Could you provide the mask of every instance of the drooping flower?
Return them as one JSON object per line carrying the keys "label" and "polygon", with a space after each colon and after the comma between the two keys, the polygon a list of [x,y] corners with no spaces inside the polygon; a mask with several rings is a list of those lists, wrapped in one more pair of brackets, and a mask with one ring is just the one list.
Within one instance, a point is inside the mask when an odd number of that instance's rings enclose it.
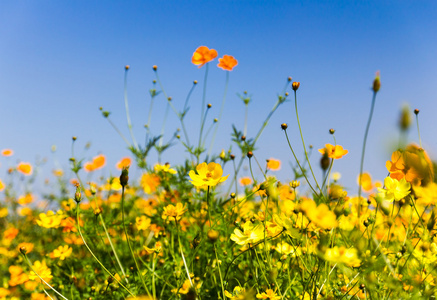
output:
{"label": "drooping flower", "polygon": [[410,192],[411,184],[407,182],[405,178],[403,178],[399,181],[396,179],[390,177],[386,177],[384,181],[384,184],[385,188],[378,188],[379,194],[381,197],[390,202],[394,200],[398,201],[402,199],[407,196]]}
{"label": "drooping flower", "polygon": [[223,173],[223,169],[219,164],[212,162],[208,164],[204,163],[199,164],[196,168],[197,173],[193,170],[189,171],[189,175],[191,179],[191,183],[198,188],[205,188],[208,186],[215,186],[220,183],[225,181],[229,175],[222,177]]}
{"label": "drooping flower", "polygon": [[281,161],[273,158],[271,158],[267,160],[267,167],[269,170],[276,171],[280,170],[281,166]]}
{"label": "drooping flower", "polygon": [[348,150],[343,149],[343,147],[339,145],[334,145],[336,146],[329,144],[325,144],[325,148],[322,148],[318,150],[322,155],[326,154],[329,158],[334,159],[339,159],[341,158],[348,153]]}
{"label": "drooping flower", "polygon": [[224,69],[222,70],[232,71],[234,67],[238,65],[238,61],[232,56],[228,55],[224,55],[223,58],[219,58],[219,64],[217,65],[218,67]]}
{"label": "drooping flower", "polygon": [[209,49],[208,47],[204,46],[199,46],[193,54],[192,59],[192,63],[199,66],[199,68],[203,66],[205,64],[211,61],[216,58],[218,54],[216,50],[214,49]]}
{"label": "drooping flower", "polygon": [[24,175],[28,176],[31,175],[32,175],[33,171],[32,165],[30,163],[24,162],[20,162],[17,166],[16,168],[17,170],[18,171]]}

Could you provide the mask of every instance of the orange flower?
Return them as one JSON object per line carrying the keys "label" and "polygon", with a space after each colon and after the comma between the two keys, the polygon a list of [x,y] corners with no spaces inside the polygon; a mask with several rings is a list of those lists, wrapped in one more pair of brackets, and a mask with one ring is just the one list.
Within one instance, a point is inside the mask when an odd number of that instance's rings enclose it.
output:
{"label": "orange flower", "polygon": [[18,171],[27,176],[31,175],[33,171],[32,169],[32,165],[30,163],[22,162],[21,163],[20,162],[16,168]]}
{"label": "orange flower", "polygon": [[4,190],[5,186],[5,185],[1,180],[0,178],[0,191]]}
{"label": "orange flower", "polygon": [[120,170],[124,169],[122,168],[130,167],[131,163],[132,163],[132,159],[129,157],[125,157],[123,158],[116,164],[116,168]]}
{"label": "orange flower", "polygon": [[[370,174],[366,173],[363,173],[361,176],[361,182],[362,188],[365,192],[369,192],[373,189],[372,180]],[[360,183],[360,176],[359,175],[357,180],[359,185]]]}
{"label": "orange flower", "polygon": [[218,67],[223,69],[224,70],[232,71],[233,68],[238,65],[238,61],[232,56],[228,55],[224,55],[223,58],[219,58],[219,64],[217,65]]}
{"label": "orange flower", "polygon": [[91,172],[104,167],[106,163],[106,158],[102,153],[101,155],[95,156],[92,161],[93,162],[86,162],[84,165],[84,170],[87,172]]}
{"label": "orange flower", "polygon": [[196,65],[199,65],[199,68],[203,66],[205,64],[211,61],[217,57],[217,51],[214,49],[209,49],[208,47],[204,46],[199,46],[193,54],[192,59],[192,63]]}
{"label": "orange flower", "polygon": [[325,148],[322,148],[318,150],[322,155],[327,154],[329,158],[334,159],[339,159],[341,158],[348,153],[348,150],[343,149],[343,147],[339,145],[334,145],[336,146],[329,144],[325,144]]}
{"label": "orange flower", "polygon": [[240,185],[242,186],[246,186],[251,184],[252,183],[252,179],[249,177],[242,177],[244,178],[240,178]]}
{"label": "orange flower", "polygon": [[281,166],[281,164],[280,160],[275,159],[271,158],[267,160],[267,167],[269,170],[276,171],[280,170]]}
{"label": "orange flower", "polygon": [[14,154],[13,150],[9,149],[4,149],[1,151],[1,155],[6,157],[11,156]]}

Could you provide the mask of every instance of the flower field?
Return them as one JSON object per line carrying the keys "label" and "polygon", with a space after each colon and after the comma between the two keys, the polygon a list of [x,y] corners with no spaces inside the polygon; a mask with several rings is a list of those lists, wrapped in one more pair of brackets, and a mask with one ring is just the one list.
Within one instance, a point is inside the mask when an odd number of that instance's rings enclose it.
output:
{"label": "flower field", "polygon": [[[380,73],[373,78],[370,113],[362,141],[361,166],[357,171],[358,192],[352,192],[341,184],[340,176],[335,171],[335,162],[348,154],[347,147],[337,143],[334,129],[328,130],[332,141],[318,150],[305,143],[298,112],[300,82],[288,78],[271,111],[267,112],[256,135],[247,136],[247,118],[251,97],[245,92],[239,95],[246,108],[244,129],[233,127],[232,148],[215,152],[214,143],[223,118],[229,75],[238,65],[237,59],[229,55],[219,56],[216,50],[201,46],[194,51],[191,62],[206,73],[203,82],[194,81],[183,107],[173,104],[160,80],[157,66],[153,66],[155,79],[150,90],[150,107],[145,127],[146,136],[138,138],[133,134],[127,95],[124,100],[129,137],[123,135],[104,108],[100,108],[101,115],[113,128],[120,147],[128,147],[131,154],[117,162],[118,175],[97,177],[96,172],[109,163],[103,153],[88,161],[76,154],[76,137],[72,137],[70,170],[53,169],[58,191],[49,195],[39,195],[35,188],[36,176],[33,162],[15,162],[14,149],[2,149],[0,160],[0,299],[149,299],[246,299],[434,299],[436,295],[437,251],[436,207],[437,187],[433,162],[422,145],[402,141],[386,162],[387,177],[378,182],[364,171],[365,151],[375,103],[381,86]],[[294,180],[284,181],[274,175],[283,162],[273,158],[264,161],[256,156],[260,137],[271,122],[288,143]],[[216,66],[226,73],[226,84],[218,118],[207,115],[212,106],[205,99],[209,69]],[[154,101],[161,96],[165,98],[167,108],[161,135],[153,136],[150,127]],[[275,121],[275,113],[286,101],[293,104],[296,113],[286,121],[299,127],[300,137],[291,140],[288,135],[288,124]],[[417,127],[419,136],[419,110],[403,110],[399,126],[400,134],[411,127]],[[175,144],[184,146],[184,164],[163,163],[160,156]],[[194,88],[203,89],[200,117],[189,113],[190,95]],[[164,135],[167,115],[176,115],[181,127],[174,135]],[[186,118],[200,118],[200,126],[194,130],[186,126]],[[134,179],[130,170],[139,169],[142,176]],[[241,175],[244,165],[250,170],[250,176]],[[125,66],[125,89],[130,66]],[[157,154],[158,161],[148,159],[152,152]],[[303,150],[303,158],[297,158],[296,149]],[[68,170],[74,177],[66,176]]]}

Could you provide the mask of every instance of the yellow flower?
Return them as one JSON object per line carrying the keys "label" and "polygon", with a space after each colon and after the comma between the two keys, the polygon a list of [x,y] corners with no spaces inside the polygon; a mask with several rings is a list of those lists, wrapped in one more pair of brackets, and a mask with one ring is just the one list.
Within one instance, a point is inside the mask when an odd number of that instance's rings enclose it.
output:
{"label": "yellow flower", "polygon": [[230,292],[226,291],[225,292],[225,296],[232,300],[244,300],[245,298],[245,289],[239,286],[236,286],[233,290],[232,295]]}
{"label": "yellow flower", "polygon": [[280,170],[281,166],[281,161],[273,158],[271,158],[267,160],[267,169],[274,171],[276,171]]}
{"label": "yellow flower", "polygon": [[151,223],[151,220],[145,216],[143,215],[140,217],[136,217],[136,225],[139,231],[140,230],[147,230],[149,227]]}
{"label": "yellow flower", "polygon": [[34,196],[30,193],[26,193],[28,194],[19,197],[18,199],[18,203],[22,205],[25,205],[33,202],[34,198]]}
{"label": "yellow flower", "polygon": [[8,208],[6,207],[2,207],[4,208],[0,208],[0,218],[3,218],[7,216],[8,214]]}
{"label": "yellow flower", "polygon": [[55,258],[59,258],[60,260],[64,260],[65,258],[70,256],[72,253],[72,248],[67,245],[63,245],[65,246],[60,246],[56,249],[53,251],[51,256]]}
{"label": "yellow flower", "polygon": [[385,189],[382,188],[378,188],[379,194],[379,196],[390,202],[394,200],[398,201],[410,194],[410,190],[411,184],[407,182],[405,178],[403,178],[399,181],[396,179],[390,177],[386,177],[384,181]]}
{"label": "yellow flower", "polygon": [[260,299],[275,300],[279,300],[282,298],[276,294],[272,289],[269,289],[262,293],[258,293],[256,296],[256,298]]}
{"label": "yellow flower", "polygon": [[322,148],[318,150],[322,155],[326,155],[325,154],[330,158],[335,159],[339,159],[341,158],[348,153],[348,150],[343,149],[343,147],[339,145],[334,145],[336,146],[329,144],[325,144],[325,148]]}
{"label": "yellow flower", "polygon": [[370,192],[373,188],[371,175],[367,173],[363,173],[360,177],[359,175],[357,180],[358,184],[360,184],[360,180],[361,178],[361,183],[362,189],[366,192]]}
{"label": "yellow flower", "polygon": [[243,231],[237,228],[235,229],[233,234],[231,235],[231,239],[239,245],[243,246],[248,244],[252,244],[257,242],[264,238],[264,232],[262,224],[259,224],[255,227],[251,221],[246,221],[243,225],[242,227]]}
{"label": "yellow flower", "polygon": [[141,178],[140,181],[140,183],[143,188],[145,194],[150,194],[156,191],[156,190],[160,183],[160,179],[159,178],[156,174],[152,174],[144,173]]}
{"label": "yellow flower", "polygon": [[0,191],[4,190],[5,186],[5,185],[0,179]]}
{"label": "yellow flower", "polygon": [[20,266],[15,266],[13,265],[9,267],[9,272],[11,275],[9,282],[8,282],[10,286],[15,286],[20,285],[24,283],[29,280],[29,277],[28,276],[23,270]]}
{"label": "yellow flower", "polygon": [[337,226],[336,215],[331,211],[327,205],[323,204],[317,206],[313,200],[304,200],[301,204],[300,209],[304,211],[307,217],[318,226],[324,229],[330,229]]}
{"label": "yellow flower", "polygon": [[171,168],[169,163],[165,163],[164,165],[156,164],[154,167],[155,172],[159,173],[160,172],[174,174],[178,173],[177,172],[177,171]]}
{"label": "yellow flower", "polygon": [[[41,262],[39,261],[35,261],[32,267],[34,271],[31,271],[29,275],[29,279],[31,280],[35,280],[41,282],[40,277],[45,281],[48,282],[52,279],[51,271],[47,266],[45,262],[46,261]],[[36,272],[39,276],[39,277],[34,273]]]}
{"label": "yellow flower", "polygon": [[177,221],[181,219],[181,217],[185,212],[187,210],[185,206],[181,203],[177,203],[176,206],[171,205],[171,204],[165,207],[163,212],[162,217],[164,220],[172,221],[173,220]]}
{"label": "yellow flower", "polygon": [[222,177],[223,173],[222,167],[218,163],[211,162],[208,164],[204,163],[200,164],[196,167],[197,174],[192,170],[188,173],[191,179],[191,183],[198,188],[205,188],[208,186],[215,186],[220,183],[225,181],[229,175]]}
{"label": "yellow flower", "polygon": [[360,266],[361,262],[362,261],[358,258],[357,251],[355,248],[350,248],[340,247],[334,246],[336,247],[327,249],[324,255],[325,260],[335,263],[341,263],[345,264],[349,266],[356,267]]}
{"label": "yellow flower", "polygon": [[62,211],[58,211],[57,215],[52,211],[51,210],[46,213],[48,214],[42,213],[39,214],[40,219],[36,221],[39,226],[46,228],[58,228],[60,225],[63,218],[63,214]]}
{"label": "yellow flower", "polygon": [[7,289],[2,287],[0,287],[0,299],[6,299],[6,295],[7,297],[10,293],[11,292]]}

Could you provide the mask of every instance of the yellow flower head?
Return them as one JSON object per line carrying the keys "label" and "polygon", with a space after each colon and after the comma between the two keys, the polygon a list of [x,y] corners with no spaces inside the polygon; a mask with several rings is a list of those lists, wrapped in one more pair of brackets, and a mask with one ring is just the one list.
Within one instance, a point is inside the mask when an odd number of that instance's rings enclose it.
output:
{"label": "yellow flower head", "polygon": [[164,220],[172,221],[173,220],[177,221],[181,219],[181,217],[186,211],[187,210],[185,206],[181,203],[177,203],[176,206],[171,205],[171,204],[165,207],[163,212],[162,217]]}
{"label": "yellow flower head", "polygon": [[378,188],[379,194],[381,197],[390,202],[394,200],[398,201],[410,194],[410,190],[411,184],[407,182],[405,178],[403,178],[399,181],[396,179],[390,177],[386,177],[384,181],[385,189],[381,188]]}
{"label": "yellow flower head", "polygon": [[136,225],[139,231],[140,230],[146,230],[150,227],[151,223],[151,220],[144,215],[143,215],[139,217],[136,217]]}
{"label": "yellow flower head", "polygon": [[357,250],[354,248],[339,247],[335,246],[336,247],[327,249],[324,255],[325,260],[335,263],[341,263],[345,264],[349,266],[357,267],[361,264],[361,260],[359,259],[357,254]]}
{"label": "yellow flower head", "polygon": [[60,211],[56,214],[52,211],[51,210],[46,213],[48,214],[42,213],[39,214],[40,219],[36,221],[39,226],[47,228],[58,228],[60,225],[63,218],[63,215],[61,211]]}
{"label": "yellow flower head", "polygon": [[280,300],[281,298],[281,296],[279,296],[271,289],[269,289],[262,293],[258,293],[256,296],[257,299],[277,300]]}
{"label": "yellow flower head", "polygon": [[165,163],[164,165],[157,164],[154,166],[154,170],[158,173],[160,172],[165,173],[176,174],[177,172],[177,171],[171,168],[169,163]]}
{"label": "yellow flower head", "polygon": [[60,246],[56,249],[53,251],[51,256],[55,258],[59,258],[60,260],[64,260],[65,258],[70,256],[72,253],[72,248],[67,245],[63,245],[65,246]]}
{"label": "yellow flower head", "polygon": [[281,166],[281,161],[273,158],[271,158],[267,160],[267,167],[269,170],[276,171],[280,170]]}
{"label": "yellow flower head", "polygon": [[325,155],[326,154],[329,158],[334,159],[339,159],[341,158],[348,153],[348,150],[343,149],[343,147],[339,145],[334,145],[336,146],[329,144],[325,144],[325,148],[322,148],[318,150],[322,155]]}
{"label": "yellow flower head", "polygon": [[191,183],[198,188],[205,188],[208,186],[215,186],[220,183],[225,181],[229,175],[222,177],[223,173],[222,167],[218,163],[211,162],[208,164],[204,163],[199,164],[196,168],[197,173],[193,170],[189,171],[189,175],[191,179]]}
{"label": "yellow flower head", "polygon": [[[33,265],[33,271],[30,272],[29,277],[30,280],[35,280],[41,282],[40,277],[47,282],[49,282],[52,278],[51,271],[47,266],[45,262],[46,261],[41,262],[39,261],[35,261]],[[34,274],[37,273],[38,275]],[[39,274],[39,278],[38,276]]]}
{"label": "yellow flower head", "polygon": [[231,236],[231,240],[242,246],[246,245],[250,243],[252,244],[257,242],[264,238],[264,232],[262,224],[258,224],[255,227],[251,221],[246,221],[242,226],[242,230],[236,228]]}

